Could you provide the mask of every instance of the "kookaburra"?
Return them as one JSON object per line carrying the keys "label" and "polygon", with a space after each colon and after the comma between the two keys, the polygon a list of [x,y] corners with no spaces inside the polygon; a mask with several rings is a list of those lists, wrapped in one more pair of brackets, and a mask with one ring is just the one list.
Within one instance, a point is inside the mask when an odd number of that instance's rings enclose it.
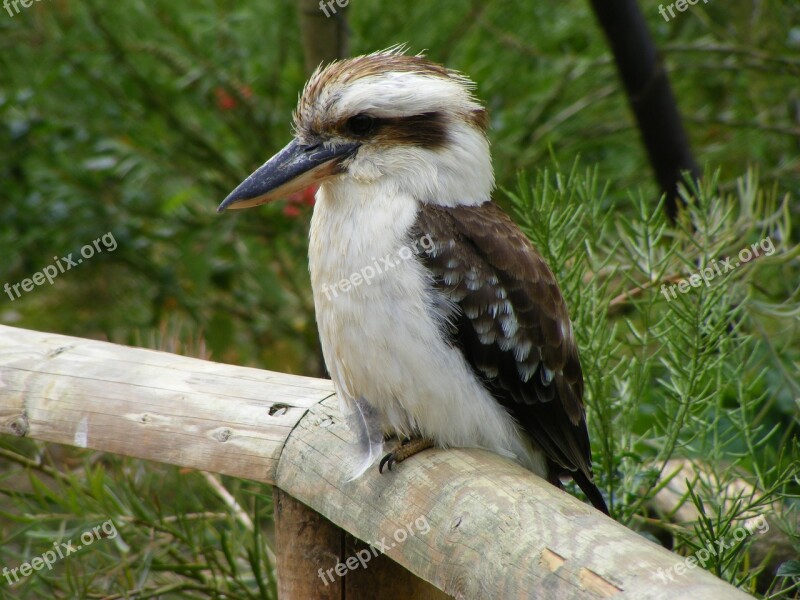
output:
{"label": "kookaburra", "polygon": [[243,182],[221,203],[219,210],[253,207],[319,183],[310,229],[309,268],[322,351],[344,414],[362,444],[362,471],[382,454],[384,435],[391,433],[406,441],[380,462],[390,467],[429,446],[483,448],[510,457],[557,486],[563,476],[571,476],[598,509],[608,512],[602,496],[592,480],[591,454],[583,401],[583,380],[577,345],[566,305],[553,274],[536,248],[490,197],[495,184],[487,133],[488,114],[472,93],[475,84],[462,75],[425,59],[393,49],[337,62],[316,71],[305,86],[294,114],[294,139]]}

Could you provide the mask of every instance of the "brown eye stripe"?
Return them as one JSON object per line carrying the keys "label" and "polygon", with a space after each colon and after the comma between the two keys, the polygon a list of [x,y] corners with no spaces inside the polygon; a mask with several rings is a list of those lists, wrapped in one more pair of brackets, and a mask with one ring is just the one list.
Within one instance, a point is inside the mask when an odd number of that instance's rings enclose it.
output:
{"label": "brown eye stripe", "polygon": [[[433,149],[444,146],[447,140],[447,135],[445,118],[441,112],[428,112],[404,117],[376,118],[372,132],[365,137],[384,143],[414,145]],[[348,135],[347,126],[347,120],[342,120],[335,129],[343,135]]]}
{"label": "brown eye stripe", "polygon": [[430,112],[412,116],[382,119],[379,127],[376,131],[376,138],[390,143],[413,145],[432,149],[444,146],[447,141],[447,131],[445,117],[440,112]]}

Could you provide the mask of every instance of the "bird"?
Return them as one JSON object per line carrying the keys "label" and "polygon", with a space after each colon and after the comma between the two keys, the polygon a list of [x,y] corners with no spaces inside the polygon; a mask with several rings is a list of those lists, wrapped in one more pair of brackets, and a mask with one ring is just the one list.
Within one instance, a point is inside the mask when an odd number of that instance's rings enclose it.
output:
{"label": "bird", "polygon": [[318,185],[309,232],[309,272],[323,357],[350,429],[355,433],[361,461],[355,476],[379,460],[386,440],[396,437],[402,442],[380,460],[381,474],[426,448],[477,447],[506,456],[563,490],[562,480],[573,479],[596,509],[608,514],[606,503],[593,478],[591,451],[583,399],[584,383],[576,338],[565,301],[554,275],[536,246],[491,198],[495,183],[488,136],[489,116],[475,94],[475,84],[466,76],[399,45],[380,51],[318,66],[302,90],[293,117],[293,140],[243,181],[220,204],[218,210],[251,208]]}

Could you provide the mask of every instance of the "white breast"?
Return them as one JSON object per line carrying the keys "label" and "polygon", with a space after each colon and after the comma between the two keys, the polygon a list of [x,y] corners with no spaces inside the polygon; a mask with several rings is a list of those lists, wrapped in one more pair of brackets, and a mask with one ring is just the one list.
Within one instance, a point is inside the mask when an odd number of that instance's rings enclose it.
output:
{"label": "white breast", "polygon": [[354,410],[355,400],[362,398],[375,408],[384,430],[404,437],[418,434],[435,441],[441,447],[481,447],[514,457],[536,473],[545,473],[543,460],[520,436],[515,422],[478,382],[459,350],[450,347],[440,335],[439,314],[434,307],[427,273],[410,251],[415,241],[423,249],[425,240],[408,240],[408,233],[416,218],[418,203],[410,196],[375,185],[366,186],[350,179],[324,183],[318,193],[310,231],[309,264],[317,319],[324,357],[345,414]]}

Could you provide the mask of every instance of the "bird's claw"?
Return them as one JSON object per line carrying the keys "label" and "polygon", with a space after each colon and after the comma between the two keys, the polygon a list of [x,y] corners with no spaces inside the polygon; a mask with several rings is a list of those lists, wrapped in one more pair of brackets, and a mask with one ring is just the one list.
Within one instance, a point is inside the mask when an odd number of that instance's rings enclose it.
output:
{"label": "bird's claw", "polygon": [[387,467],[390,472],[396,463],[402,462],[411,456],[421,451],[434,445],[432,441],[424,438],[406,438],[401,442],[400,446],[383,457],[379,464],[379,473],[383,474],[383,468]]}
{"label": "bird's claw", "polygon": [[392,470],[392,466],[397,462],[393,451],[383,457],[379,464],[379,473],[382,474],[384,466],[386,466],[390,472]]}

